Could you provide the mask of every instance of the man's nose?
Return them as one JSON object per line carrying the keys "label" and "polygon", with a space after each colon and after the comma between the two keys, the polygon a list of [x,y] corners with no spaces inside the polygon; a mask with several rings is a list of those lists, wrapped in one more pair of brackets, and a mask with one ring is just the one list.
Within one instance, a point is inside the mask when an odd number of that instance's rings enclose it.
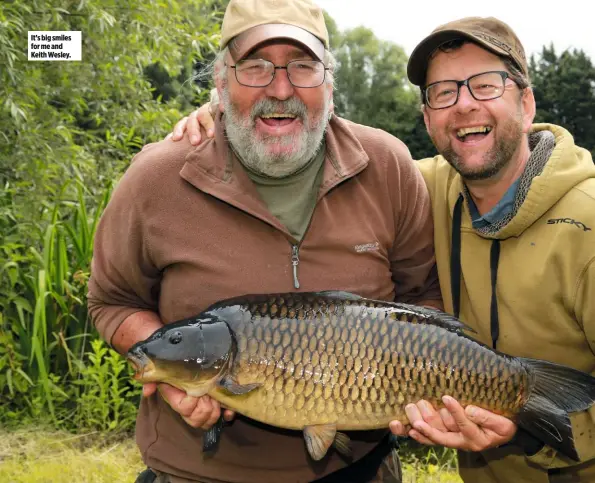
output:
{"label": "man's nose", "polygon": [[275,69],[275,75],[272,82],[267,86],[266,91],[267,96],[273,97],[281,100],[285,100],[293,96],[294,92],[294,86],[290,83],[287,71],[286,69]]}
{"label": "man's nose", "polygon": [[479,101],[476,100],[471,93],[468,84],[460,87],[459,95],[456,107],[459,111],[463,112],[467,112],[478,108]]}

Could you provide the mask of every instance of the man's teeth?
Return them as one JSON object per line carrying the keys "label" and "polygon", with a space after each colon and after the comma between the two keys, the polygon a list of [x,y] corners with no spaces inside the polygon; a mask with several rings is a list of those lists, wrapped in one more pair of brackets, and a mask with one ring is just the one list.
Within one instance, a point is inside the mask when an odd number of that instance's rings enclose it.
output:
{"label": "man's teeth", "polygon": [[487,134],[491,132],[492,128],[488,126],[479,126],[475,127],[472,127],[459,129],[457,132],[457,137],[462,138],[468,134],[480,133],[484,133]]}
{"label": "man's teeth", "polygon": [[273,113],[269,114],[264,114],[259,117],[266,119],[274,118],[281,119],[289,118],[293,119],[297,117],[296,115],[287,113],[282,113],[284,114],[278,113]]}

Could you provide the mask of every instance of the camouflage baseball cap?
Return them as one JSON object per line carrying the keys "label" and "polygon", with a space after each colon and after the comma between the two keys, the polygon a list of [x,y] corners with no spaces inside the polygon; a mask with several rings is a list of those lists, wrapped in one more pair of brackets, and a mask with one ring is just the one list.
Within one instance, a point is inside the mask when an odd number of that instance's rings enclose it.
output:
{"label": "camouflage baseball cap", "polygon": [[420,87],[424,84],[428,65],[432,53],[444,43],[459,38],[465,38],[498,55],[509,58],[527,78],[529,77],[526,56],[522,44],[512,29],[505,23],[493,17],[468,17],[447,23],[438,27],[428,36],[419,43],[410,56],[407,68],[407,74],[411,83]]}

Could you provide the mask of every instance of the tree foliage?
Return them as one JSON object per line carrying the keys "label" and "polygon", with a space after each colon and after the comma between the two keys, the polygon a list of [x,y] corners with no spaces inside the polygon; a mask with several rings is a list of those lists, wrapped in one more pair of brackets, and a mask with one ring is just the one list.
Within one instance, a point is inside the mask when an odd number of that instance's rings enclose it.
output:
{"label": "tree foliage", "polygon": [[544,46],[539,56],[532,56],[530,63],[530,70],[537,107],[536,121],[558,124],[568,129],[573,136],[577,144],[589,150],[595,156],[595,67],[589,57],[581,50],[567,50],[558,55],[552,45]]}
{"label": "tree foliage", "polygon": [[385,130],[404,141],[416,159],[434,155],[435,150],[427,135],[420,109],[419,91],[408,82],[406,74],[407,56],[401,47],[391,42],[379,40],[369,28],[359,27],[343,32],[336,31],[333,24],[331,39],[338,66],[336,78],[335,105],[337,114],[353,121]]}
{"label": "tree foliage", "polygon": [[[86,284],[92,252],[92,240],[98,217],[112,186],[144,143],[161,140],[175,122],[195,104],[207,100],[210,86],[192,83],[194,63],[208,60],[218,48],[220,22],[227,0],[126,0],[5,0],[0,5],[0,260],[0,399],[10,407],[0,413],[0,419],[18,419],[24,414],[58,416],[60,400],[72,412],[77,403],[77,386],[69,383],[86,372],[79,365],[88,351],[92,332],[86,313]],[[82,31],[82,62],[27,61],[27,31]],[[166,84],[173,88],[158,92]]]}

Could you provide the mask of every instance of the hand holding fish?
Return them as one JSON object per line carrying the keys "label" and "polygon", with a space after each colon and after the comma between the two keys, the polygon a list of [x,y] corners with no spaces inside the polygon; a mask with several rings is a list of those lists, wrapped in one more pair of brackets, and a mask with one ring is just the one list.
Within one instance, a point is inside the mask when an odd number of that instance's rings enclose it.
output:
{"label": "hand holding fish", "polygon": [[395,420],[390,423],[390,428],[393,433],[400,436],[408,435],[420,443],[428,445],[436,444],[452,448],[471,451],[482,451],[486,449],[499,446],[512,440],[517,430],[517,425],[509,419],[486,410],[471,405],[464,408],[452,397],[445,396],[441,399],[446,407],[436,411],[428,401],[421,400],[416,404],[410,404],[406,406],[405,410],[412,429]]}
{"label": "hand holding fish", "polygon": [[[185,392],[165,383],[147,383],[143,385],[143,396],[148,397],[158,389],[163,398],[174,410],[180,414],[186,423],[192,427],[207,430],[211,428],[217,421],[221,414],[221,406],[219,402],[206,395],[199,397],[190,396]],[[225,409],[223,414],[225,421],[231,421],[236,413],[229,410]]]}

